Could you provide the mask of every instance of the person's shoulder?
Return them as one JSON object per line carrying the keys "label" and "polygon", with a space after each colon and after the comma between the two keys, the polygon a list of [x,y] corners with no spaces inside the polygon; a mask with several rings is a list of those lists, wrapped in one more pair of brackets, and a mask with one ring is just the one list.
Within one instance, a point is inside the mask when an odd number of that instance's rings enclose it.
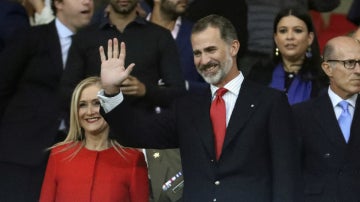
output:
{"label": "person's shoulder", "polygon": [[149,21],[143,21],[145,22],[141,24],[142,27],[151,33],[162,34],[166,33],[164,34],[170,35],[170,31],[167,29],[159,25]]}
{"label": "person's shoulder", "polygon": [[182,17],[181,20],[181,25],[184,27],[192,28],[194,24],[194,22],[185,17]]}
{"label": "person's shoulder", "polygon": [[78,30],[76,34],[74,35],[77,36],[88,36],[89,34],[98,32],[100,33],[103,28],[104,30],[106,25],[100,25],[100,23],[93,23],[91,24],[90,24]]}
{"label": "person's shoulder", "polygon": [[133,148],[123,147],[124,148],[119,148],[115,149],[118,150],[115,152],[120,152],[120,154],[118,153],[122,158],[126,160],[124,161],[130,164],[139,164],[144,165],[146,164],[144,154],[140,151],[137,149]]}
{"label": "person's shoulder", "polygon": [[242,87],[240,88],[247,88],[251,90],[249,91],[254,91],[263,94],[267,94],[280,95],[285,94],[282,91],[275,89],[257,82],[247,78],[243,81]]}
{"label": "person's shoulder", "polygon": [[[56,36],[57,34],[55,23],[55,21],[54,20],[49,23],[35,26],[32,26],[23,30],[16,35],[17,37],[30,38],[34,38],[31,40],[39,39],[43,40],[49,36]],[[30,43],[33,41],[27,41]]]}
{"label": "person's shoulder", "polygon": [[293,105],[292,107],[295,112],[308,112],[312,113],[312,109],[317,106],[322,105],[323,105],[324,99],[325,101],[327,94],[325,93],[323,93],[318,96],[310,99],[303,102],[298,103]]}
{"label": "person's shoulder", "polygon": [[75,150],[80,146],[78,145],[80,144],[76,143],[70,142],[72,143],[67,143],[54,146],[51,150],[51,155],[55,155],[64,154],[68,155],[69,152],[74,152],[74,150]]}

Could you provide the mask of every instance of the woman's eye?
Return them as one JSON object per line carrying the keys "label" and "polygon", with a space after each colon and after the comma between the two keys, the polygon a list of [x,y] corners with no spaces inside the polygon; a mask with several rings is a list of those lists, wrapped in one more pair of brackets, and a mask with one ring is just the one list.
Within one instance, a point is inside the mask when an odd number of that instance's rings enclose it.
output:
{"label": "woman's eye", "polygon": [[87,106],[87,104],[85,103],[80,103],[79,106],[79,108],[82,108]]}
{"label": "woman's eye", "polygon": [[295,33],[302,33],[304,31],[301,29],[295,29]]}
{"label": "woman's eye", "polygon": [[283,34],[287,32],[287,29],[279,29],[278,32]]}

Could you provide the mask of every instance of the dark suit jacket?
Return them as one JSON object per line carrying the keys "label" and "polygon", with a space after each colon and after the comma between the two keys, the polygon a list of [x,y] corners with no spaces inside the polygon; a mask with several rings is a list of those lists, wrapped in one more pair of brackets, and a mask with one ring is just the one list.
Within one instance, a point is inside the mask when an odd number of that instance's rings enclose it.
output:
{"label": "dark suit jacket", "polygon": [[1,10],[0,15],[0,53],[9,39],[16,31],[30,27],[29,20],[29,18],[25,10],[25,8],[18,3],[6,0],[0,0],[0,6]]}
{"label": "dark suit jacket", "polygon": [[184,183],[183,179],[182,170],[181,164],[180,153],[178,149],[167,149],[163,150],[153,149],[146,149],[146,154],[148,166],[148,173],[151,179],[151,186],[152,198],[151,202],[178,202],[182,201],[182,196]]}
{"label": "dark suit jacket", "polygon": [[242,86],[229,123],[227,129],[223,149],[219,162],[215,157],[213,133],[210,118],[211,93],[208,88],[201,93],[186,96],[176,101],[172,109],[161,114],[157,117],[148,117],[143,114],[139,115],[123,103],[104,116],[112,128],[117,131],[119,141],[124,145],[143,148],[163,148],[180,147],[181,156],[184,175],[184,202],[213,201],[216,197],[216,201],[244,201],[249,202],[294,201],[295,179],[299,169],[296,165],[295,145],[296,141],[291,132],[292,127],[291,112],[286,96],[278,91],[263,87],[250,81],[245,80]]}
{"label": "dark suit jacket", "polygon": [[342,202],[356,202],[360,200],[360,163],[359,159],[360,153],[360,100],[358,97],[352,124],[350,138],[348,144],[346,144],[339,126],[328,94],[324,94],[313,100],[303,103],[294,106],[294,111],[295,121],[297,124],[301,142],[303,175],[305,184],[304,192],[306,201],[321,202],[337,201]]}
{"label": "dark suit jacket", "polygon": [[25,32],[20,36],[1,53],[0,59],[1,63],[0,74],[0,162],[10,162],[22,165],[38,165],[42,162],[46,162],[46,154],[45,149],[53,144],[60,122],[60,113],[58,101],[58,87],[63,68],[60,43],[54,21],[47,25],[33,27],[29,31]]}

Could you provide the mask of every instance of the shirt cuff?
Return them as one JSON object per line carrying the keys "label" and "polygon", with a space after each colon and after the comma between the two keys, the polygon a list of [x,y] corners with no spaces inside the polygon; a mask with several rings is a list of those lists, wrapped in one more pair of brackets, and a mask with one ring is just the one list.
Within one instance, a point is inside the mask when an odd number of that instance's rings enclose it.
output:
{"label": "shirt cuff", "polygon": [[104,90],[102,88],[98,93],[97,95],[100,101],[100,103],[106,114],[112,110],[121,103],[124,99],[123,94],[121,92],[115,96],[111,97],[109,97],[105,96]]}

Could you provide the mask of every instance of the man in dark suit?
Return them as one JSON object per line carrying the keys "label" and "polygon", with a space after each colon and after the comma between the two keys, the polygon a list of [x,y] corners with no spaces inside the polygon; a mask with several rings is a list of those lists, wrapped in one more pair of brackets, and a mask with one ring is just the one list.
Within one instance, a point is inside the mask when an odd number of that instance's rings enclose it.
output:
{"label": "man in dark suit", "polygon": [[[299,172],[296,155],[296,139],[291,135],[293,127],[291,111],[285,94],[256,84],[245,79],[237,67],[236,58],[240,46],[234,26],[227,19],[217,15],[210,15],[200,20],[194,24],[191,38],[196,68],[206,81],[210,84],[209,88],[198,94],[187,95],[176,100],[172,108],[156,117],[140,114],[122,102],[123,98],[120,88],[122,82],[136,65],[132,64],[125,69],[124,65],[125,53],[125,44],[121,43],[120,56],[118,50],[118,42],[114,38],[114,51],[112,51],[112,42],[108,45],[109,57],[108,61],[101,46],[100,50],[102,65],[101,73],[103,89],[98,93],[102,104],[103,115],[113,129],[119,134],[118,139],[126,146],[150,148],[180,148],[183,169],[184,185],[184,201],[243,201],[250,202],[295,201],[296,182]],[[218,94],[215,101],[211,101],[218,89],[224,93],[223,102]],[[219,124],[215,119],[219,117],[219,112],[223,118]],[[215,110],[218,105],[222,105],[222,110]],[[224,139],[218,136],[221,132],[225,135]],[[217,128],[223,126],[222,130]]]}
{"label": "man in dark suit", "polygon": [[[345,36],[339,36],[328,41],[324,49],[324,61],[322,64],[322,68],[330,80],[330,85],[327,92],[312,100],[294,106],[294,111],[295,121],[298,127],[297,131],[301,140],[303,177],[305,185],[304,193],[305,195],[305,201],[322,202],[334,201],[349,202],[360,201],[360,163],[359,159],[360,153],[359,147],[360,141],[360,101],[359,97],[360,87],[360,45],[352,38]],[[337,104],[344,101],[348,104],[348,113],[349,121],[347,126],[342,130],[342,123],[337,123],[344,117],[342,108]]]}
{"label": "man in dark suit", "polygon": [[47,160],[47,154],[46,149],[54,144],[57,135],[61,127],[62,113],[60,109],[58,90],[60,80],[66,60],[67,50],[71,42],[71,35],[90,21],[93,10],[93,1],[54,0],[54,5],[56,9],[56,20],[47,25],[33,27],[27,31],[23,33],[4,49],[0,56],[0,162],[0,201],[38,201],[44,172]]}
{"label": "man in dark suit", "polygon": [[5,46],[5,45],[8,39],[19,30],[25,29],[30,27],[29,20],[28,16],[24,7],[18,3],[16,2],[12,2],[8,0],[0,0],[0,6],[1,10],[0,15],[0,53]]}

